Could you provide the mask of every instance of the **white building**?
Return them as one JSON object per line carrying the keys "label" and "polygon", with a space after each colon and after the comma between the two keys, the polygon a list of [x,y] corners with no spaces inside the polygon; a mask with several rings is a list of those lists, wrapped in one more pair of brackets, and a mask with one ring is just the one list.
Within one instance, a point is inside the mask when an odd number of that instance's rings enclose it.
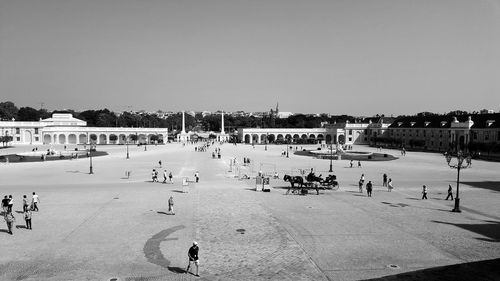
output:
{"label": "white building", "polygon": [[88,144],[92,140],[99,144],[123,144],[136,138],[138,142],[147,143],[152,142],[152,137],[156,135],[159,139],[168,140],[168,128],[132,128],[110,127],[87,127],[85,121],[74,118],[72,114],[60,113],[56,113],[50,118],[32,122],[16,121],[0,121],[0,134],[3,136],[13,136],[12,144],[29,144],[33,145],[50,144]]}

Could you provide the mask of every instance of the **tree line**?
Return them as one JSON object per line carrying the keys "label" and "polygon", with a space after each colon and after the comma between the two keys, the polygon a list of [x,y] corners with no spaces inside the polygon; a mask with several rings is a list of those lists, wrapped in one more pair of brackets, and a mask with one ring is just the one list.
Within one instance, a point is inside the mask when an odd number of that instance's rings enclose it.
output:
{"label": "tree line", "polygon": [[[33,121],[38,121],[42,119],[50,118],[53,113],[70,113],[76,118],[87,122],[87,126],[96,127],[148,127],[167,128],[171,131],[180,131],[182,128],[182,113],[177,113],[164,118],[156,113],[142,113],[130,112],[116,113],[108,109],[91,110],[87,110],[79,112],[72,110],[57,110],[50,112],[45,109],[36,109],[29,107],[23,107],[19,108],[13,103],[9,101],[7,102],[0,102],[0,120]],[[316,128],[321,127],[323,123],[345,122],[346,121],[355,122],[356,118],[348,115],[329,116],[326,114],[316,115],[296,114],[286,118],[277,118],[270,114],[261,117],[257,116],[232,116],[227,113],[224,117],[226,133],[231,133],[238,128]],[[185,118],[186,130],[215,131],[220,131],[221,127],[221,114],[213,114],[204,116],[200,113],[196,113],[195,116],[189,114],[185,114]]]}

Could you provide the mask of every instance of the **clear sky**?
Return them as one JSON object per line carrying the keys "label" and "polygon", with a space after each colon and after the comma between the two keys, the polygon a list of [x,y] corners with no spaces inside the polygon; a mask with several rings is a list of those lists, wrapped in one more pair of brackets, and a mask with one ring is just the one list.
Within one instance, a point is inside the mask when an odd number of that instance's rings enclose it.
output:
{"label": "clear sky", "polygon": [[385,114],[410,114],[426,111],[441,113],[458,109],[471,111],[485,108],[500,111],[500,0],[252,0],[0,0],[0,101],[13,101],[18,106],[40,107],[40,102],[44,102],[47,109],[73,109],[77,110],[107,108],[117,111],[128,110],[184,110],[267,111],[278,103],[281,111],[362,115]]}

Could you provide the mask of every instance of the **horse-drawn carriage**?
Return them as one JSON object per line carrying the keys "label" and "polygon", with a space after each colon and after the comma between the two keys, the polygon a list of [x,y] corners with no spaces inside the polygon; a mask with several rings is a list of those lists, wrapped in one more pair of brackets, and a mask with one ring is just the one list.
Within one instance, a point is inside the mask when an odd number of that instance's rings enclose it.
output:
{"label": "horse-drawn carriage", "polygon": [[295,176],[285,175],[283,179],[286,181],[290,182],[291,187],[287,190],[286,194],[292,193],[293,194],[307,194],[307,189],[315,189],[319,196],[319,189],[330,190],[338,190],[339,186],[335,175],[328,175],[324,180],[321,176],[316,176],[311,171],[305,178],[301,176]]}

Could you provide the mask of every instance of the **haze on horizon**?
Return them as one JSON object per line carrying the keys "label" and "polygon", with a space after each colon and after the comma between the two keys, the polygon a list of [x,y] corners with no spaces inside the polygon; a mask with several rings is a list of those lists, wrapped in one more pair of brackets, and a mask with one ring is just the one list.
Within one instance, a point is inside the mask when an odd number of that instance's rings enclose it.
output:
{"label": "haze on horizon", "polygon": [[132,110],[184,110],[267,111],[279,102],[279,110],[300,113],[321,113],[363,115],[383,114],[387,115],[412,114],[424,111],[442,113],[458,109],[470,111],[484,109],[500,110],[500,0],[438,0],[416,1],[405,0],[311,1],[287,0],[256,1],[244,0],[175,1],[165,0],[91,0],[87,1],[43,0],[0,0],[0,101],[13,101],[18,107],[27,106],[39,108],[42,101],[47,109],[70,109],[79,110],[108,108],[115,111]]}

